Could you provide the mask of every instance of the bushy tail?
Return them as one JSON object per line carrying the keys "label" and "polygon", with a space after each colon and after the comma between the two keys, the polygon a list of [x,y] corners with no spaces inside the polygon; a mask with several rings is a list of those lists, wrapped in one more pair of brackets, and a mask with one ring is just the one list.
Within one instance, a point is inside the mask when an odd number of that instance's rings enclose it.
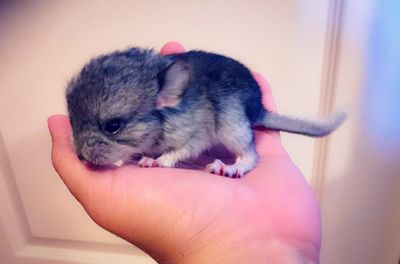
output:
{"label": "bushy tail", "polygon": [[327,119],[315,120],[309,120],[286,116],[275,113],[270,112],[266,112],[263,119],[261,120],[260,125],[264,126],[265,128],[293,133],[300,134],[313,137],[321,137],[325,136],[329,134],[333,131],[343,122],[346,117],[346,113],[338,113]]}

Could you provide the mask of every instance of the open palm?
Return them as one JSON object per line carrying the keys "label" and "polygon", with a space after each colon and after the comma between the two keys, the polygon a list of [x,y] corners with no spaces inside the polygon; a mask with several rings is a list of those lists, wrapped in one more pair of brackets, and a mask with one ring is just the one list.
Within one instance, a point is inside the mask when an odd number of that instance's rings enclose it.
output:
{"label": "open palm", "polygon": [[[256,141],[259,158],[258,165],[242,179],[233,179],[215,175],[199,170],[164,168],[141,168],[131,165],[109,170],[93,170],[81,163],[71,147],[71,128],[68,118],[62,115],[54,115],[48,120],[53,142],[52,160],[55,168],[68,188],[95,222],[107,230],[123,238],[142,249],[161,263],[243,263],[240,259],[244,256],[247,263],[292,263],[300,257],[310,263],[317,263],[320,249],[320,226],[319,209],[313,193],[306,182],[281,145],[278,132],[256,131]],[[275,110],[270,88],[260,75],[254,74],[263,90],[265,108]],[[178,43],[169,43],[161,49],[164,54],[184,51]],[[279,259],[279,253],[283,253],[285,257]]]}

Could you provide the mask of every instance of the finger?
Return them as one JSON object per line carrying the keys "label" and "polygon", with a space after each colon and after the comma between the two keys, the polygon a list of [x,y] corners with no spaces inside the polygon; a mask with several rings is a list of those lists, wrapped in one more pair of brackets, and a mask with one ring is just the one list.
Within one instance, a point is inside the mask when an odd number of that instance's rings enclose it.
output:
{"label": "finger", "polygon": [[263,131],[256,130],[255,133],[255,137],[256,147],[257,153],[261,156],[286,156],[288,155],[281,142],[279,133],[275,131],[261,130]]}
{"label": "finger", "polygon": [[[281,144],[279,132],[265,129],[261,129],[261,131],[255,131],[256,140],[256,144],[257,152],[261,155],[286,155],[286,152]],[[257,73],[253,73],[253,76],[259,85],[262,92],[262,101],[265,108],[269,111],[276,112],[277,110],[270,86],[265,78],[261,74]]]}
{"label": "finger", "polygon": [[255,72],[253,72],[253,76],[259,85],[261,89],[262,93],[262,99],[264,107],[268,110],[273,112],[277,112],[277,109],[274,98],[273,99],[272,91],[269,84],[265,78],[260,74]]}
{"label": "finger", "polygon": [[161,49],[160,53],[164,55],[172,54],[176,53],[180,53],[185,52],[185,48],[179,42],[171,41],[167,43],[161,48]]}
{"label": "finger", "polygon": [[89,185],[91,171],[87,169],[85,165],[79,160],[72,147],[71,140],[72,129],[68,118],[64,115],[53,115],[48,118],[48,126],[52,139],[52,160],[54,168],[73,195],[79,200],[81,200],[82,196]]}

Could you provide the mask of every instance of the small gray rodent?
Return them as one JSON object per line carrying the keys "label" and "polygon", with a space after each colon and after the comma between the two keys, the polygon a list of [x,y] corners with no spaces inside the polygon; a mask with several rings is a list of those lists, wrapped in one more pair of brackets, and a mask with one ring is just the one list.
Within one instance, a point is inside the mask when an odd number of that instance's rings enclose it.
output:
{"label": "small gray rodent", "polygon": [[177,162],[196,157],[205,150],[216,144],[222,144],[236,156],[236,163],[227,166],[217,159],[206,167],[209,172],[232,177],[241,177],[256,165],[257,158],[252,127],[257,126],[316,137],[324,136],[336,129],[346,116],[342,113],[328,120],[310,121],[290,117],[270,112],[263,107],[260,88],[249,70],[236,60],[221,55],[200,51],[192,51],[164,56],[150,49],[130,48],[94,58],[84,66],[80,73],[69,82],[66,94],[69,116],[72,124],[75,149],[80,158],[96,165],[110,165],[119,160],[126,162],[131,160],[132,156],[142,155],[138,165],[146,167],[158,166],[165,167],[173,167]]}

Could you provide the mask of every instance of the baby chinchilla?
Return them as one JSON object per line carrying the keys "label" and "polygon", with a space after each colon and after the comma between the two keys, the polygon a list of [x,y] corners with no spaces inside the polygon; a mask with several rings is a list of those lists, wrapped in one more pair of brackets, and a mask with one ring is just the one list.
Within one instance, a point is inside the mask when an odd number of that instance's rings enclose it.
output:
{"label": "baby chinchilla", "polygon": [[260,88],[248,69],[236,60],[221,55],[200,51],[192,51],[164,56],[150,49],[131,48],[126,50],[114,52],[94,58],[84,66],[80,73],[69,82],[66,94],[69,116],[72,124],[75,149],[80,158],[94,165],[110,165],[119,160],[128,161],[134,156],[142,156],[138,164],[145,167],[173,167],[177,162],[196,157],[205,150],[216,144],[221,144],[236,155],[236,162],[231,165],[226,165],[217,159],[206,167],[209,172],[222,174],[231,177],[241,177],[256,165],[257,158],[252,127],[261,125],[266,128],[317,137],[325,136],[334,130],[344,120],[344,114],[339,114],[328,120],[310,121],[285,116],[270,112],[262,106]]}

